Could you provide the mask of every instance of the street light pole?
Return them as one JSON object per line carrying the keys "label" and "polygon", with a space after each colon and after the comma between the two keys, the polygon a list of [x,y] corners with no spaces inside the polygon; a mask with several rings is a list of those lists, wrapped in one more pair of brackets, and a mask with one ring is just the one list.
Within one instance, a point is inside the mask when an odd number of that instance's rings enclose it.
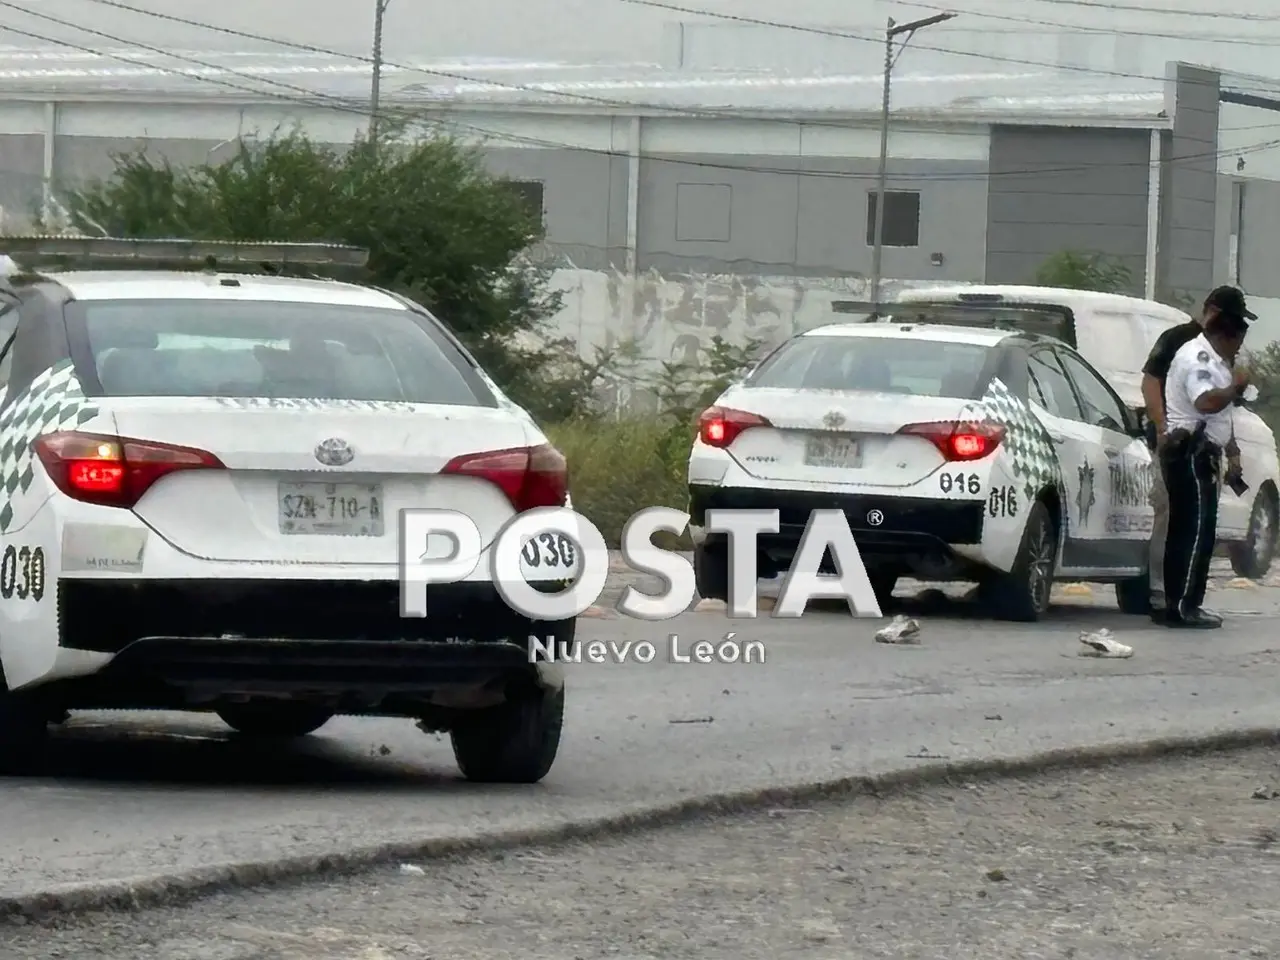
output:
{"label": "street light pole", "polygon": [[874,227],[871,275],[870,282],[870,299],[874,309],[878,309],[881,299],[883,244],[890,110],[890,94],[892,69],[895,63],[894,42],[896,38],[905,34],[906,38],[899,49],[899,53],[917,30],[953,19],[958,15],[952,13],[942,13],[903,24],[897,24],[892,18],[888,18],[885,36],[885,53],[880,128],[880,143],[874,216]]}
{"label": "street light pole", "polygon": [[378,128],[378,116],[380,108],[380,92],[383,63],[383,41],[385,12],[391,0],[375,0],[375,15],[372,56],[372,71],[370,97],[370,120],[369,133],[370,141],[376,143]]}

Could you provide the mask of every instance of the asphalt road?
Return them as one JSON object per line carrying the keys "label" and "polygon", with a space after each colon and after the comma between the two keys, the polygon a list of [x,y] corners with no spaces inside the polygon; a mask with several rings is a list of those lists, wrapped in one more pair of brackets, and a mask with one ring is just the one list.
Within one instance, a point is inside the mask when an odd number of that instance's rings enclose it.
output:
{"label": "asphalt road", "polygon": [[889,960],[1191,960],[1277,957],[1280,892],[1280,753],[1273,748],[997,781],[973,780],[901,794],[698,822],[603,841],[391,867],[322,882],[263,891],[223,893],[186,908],[88,916],[51,928],[0,929],[0,953],[8,960],[652,960]]}
{"label": "asphalt road", "polygon": [[[945,604],[925,616],[920,647],[885,646],[871,641],[876,624],[835,612],[812,613],[798,623],[765,619],[733,623],[741,639],[763,641],[768,655],[764,665],[584,664],[571,668],[567,730],[560,757],[547,780],[533,788],[471,786],[459,780],[447,741],[422,734],[410,722],[338,719],[298,746],[252,746],[235,742],[214,718],[114,713],[80,716],[55,736],[47,779],[0,781],[0,893],[21,894],[60,883],[141,877],[187,868],[514,827],[547,825],[725,791],[892,771],[934,758],[1014,757],[1033,751],[1278,725],[1275,695],[1280,649],[1274,635],[1280,590],[1216,591],[1217,608],[1242,611],[1221,632],[1175,634],[1117,614],[1109,605],[1057,608],[1049,622],[1032,628],[983,620],[971,606]],[[583,620],[581,637],[659,641],[671,630],[689,641],[722,637],[729,621],[703,612],[660,625],[624,620]],[[1079,631],[1108,625],[1137,649],[1131,661],[1102,661],[1077,658]]]}

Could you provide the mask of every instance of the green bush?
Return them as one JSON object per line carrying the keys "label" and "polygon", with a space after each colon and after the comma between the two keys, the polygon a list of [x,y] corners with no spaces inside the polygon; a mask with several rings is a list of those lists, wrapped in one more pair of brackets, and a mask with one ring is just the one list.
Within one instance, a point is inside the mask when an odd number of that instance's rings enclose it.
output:
{"label": "green bush", "polygon": [[[610,547],[617,547],[626,521],[642,507],[665,506],[683,510],[687,508],[687,466],[698,415],[750,367],[762,344],[753,338],[744,344],[731,344],[716,336],[698,362],[662,362],[646,375],[636,372],[634,345],[627,345],[611,354],[601,352],[594,364],[579,363],[593,385],[611,381],[650,395],[658,410],[648,415],[609,416],[587,410],[545,428],[547,435],[568,460],[573,507],[598,526]],[[664,548],[689,548],[688,537],[659,536],[654,541]]]}
{"label": "green bush", "polygon": [[568,460],[573,507],[596,524],[611,547],[617,547],[626,522],[636,511],[649,506],[687,507],[687,463],[694,430],[680,428],[656,418],[591,419],[586,418],[547,427],[548,437]]}

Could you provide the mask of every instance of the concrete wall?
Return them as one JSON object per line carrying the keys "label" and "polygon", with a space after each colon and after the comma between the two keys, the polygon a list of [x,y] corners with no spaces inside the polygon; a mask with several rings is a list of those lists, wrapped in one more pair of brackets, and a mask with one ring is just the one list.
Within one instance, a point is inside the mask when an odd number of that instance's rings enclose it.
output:
{"label": "concrete wall", "polygon": [[[866,237],[868,195],[874,192],[879,133],[871,128],[700,120],[694,123],[661,119],[645,121],[639,207],[640,267],[664,272],[757,273],[783,276],[864,275],[870,271],[872,252]],[[891,136],[888,190],[918,192],[921,202],[918,246],[885,248],[883,269],[886,277],[961,281],[982,279],[988,135],[985,129],[949,131],[898,128]]]}
{"label": "concrete wall", "polygon": [[1181,64],[1173,64],[1167,111],[1173,118],[1173,130],[1163,136],[1161,150],[1160,193],[1161,241],[1157,259],[1157,291],[1164,296],[1176,291],[1210,290],[1215,283],[1215,233],[1217,226],[1219,95],[1219,73]]}
{"label": "concrete wall", "polygon": [[[475,110],[448,112],[434,126],[480,145],[494,173],[543,183],[547,252],[586,270],[623,267],[628,257],[628,182],[634,153],[639,150],[636,254],[639,270],[807,276],[867,273],[872,251],[866,241],[868,196],[874,189],[878,130],[844,124],[661,118],[645,119],[638,145],[632,119]],[[218,104],[183,105],[61,103],[56,111],[51,185],[56,196],[113,171],[112,155],[141,149],[179,165],[216,161],[230,156],[238,139],[303,129],[316,141],[347,145],[363,129],[362,117],[318,109],[243,108]],[[920,218],[917,246],[885,248],[885,276],[943,281],[982,280],[984,268],[988,134],[985,128],[914,127],[895,128],[890,139],[889,190],[918,193]],[[50,118],[41,103],[0,104],[0,203],[13,230],[40,205],[44,159],[43,135]]]}
{"label": "concrete wall", "polygon": [[[592,358],[596,347],[605,348],[627,342],[635,342],[643,359],[650,361],[697,361],[717,335],[740,345],[754,338],[772,346],[801,331],[832,322],[848,321],[850,316],[833,312],[832,303],[838,300],[865,301],[870,285],[861,278],[757,277],[734,274],[640,272],[633,285],[625,271],[565,268],[554,271],[551,282],[563,293],[563,307],[551,324],[554,335],[577,340],[582,356]],[[929,285],[929,281],[898,281],[887,284],[890,295],[899,289]]]}
{"label": "concrete wall", "polygon": [[1146,262],[1150,136],[1148,131],[994,126],[991,133],[987,220],[986,278],[987,283],[1030,283],[1046,258],[1065,250],[1097,251],[1116,258],[1131,270],[1134,295],[1142,293]]}

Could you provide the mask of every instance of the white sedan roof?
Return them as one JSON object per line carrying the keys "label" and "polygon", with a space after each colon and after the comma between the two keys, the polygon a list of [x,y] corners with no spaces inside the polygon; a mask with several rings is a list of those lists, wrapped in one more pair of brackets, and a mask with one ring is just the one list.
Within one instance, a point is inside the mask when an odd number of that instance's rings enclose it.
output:
{"label": "white sedan roof", "polygon": [[1002,330],[953,325],[905,322],[901,323],[881,322],[865,322],[861,323],[835,324],[815,328],[806,332],[804,336],[871,337],[880,338],[906,338],[993,346],[1010,337],[1016,335],[1018,331]]}
{"label": "white sedan roof", "polygon": [[[114,271],[88,271],[42,272],[43,275],[67,288],[75,299],[83,301],[108,300],[183,299],[290,302],[404,310],[402,303],[386,293],[359,285],[327,280],[266,276],[253,274],[118,270]],[[236,281],[235,285],[223,284],[228,280]]]}

